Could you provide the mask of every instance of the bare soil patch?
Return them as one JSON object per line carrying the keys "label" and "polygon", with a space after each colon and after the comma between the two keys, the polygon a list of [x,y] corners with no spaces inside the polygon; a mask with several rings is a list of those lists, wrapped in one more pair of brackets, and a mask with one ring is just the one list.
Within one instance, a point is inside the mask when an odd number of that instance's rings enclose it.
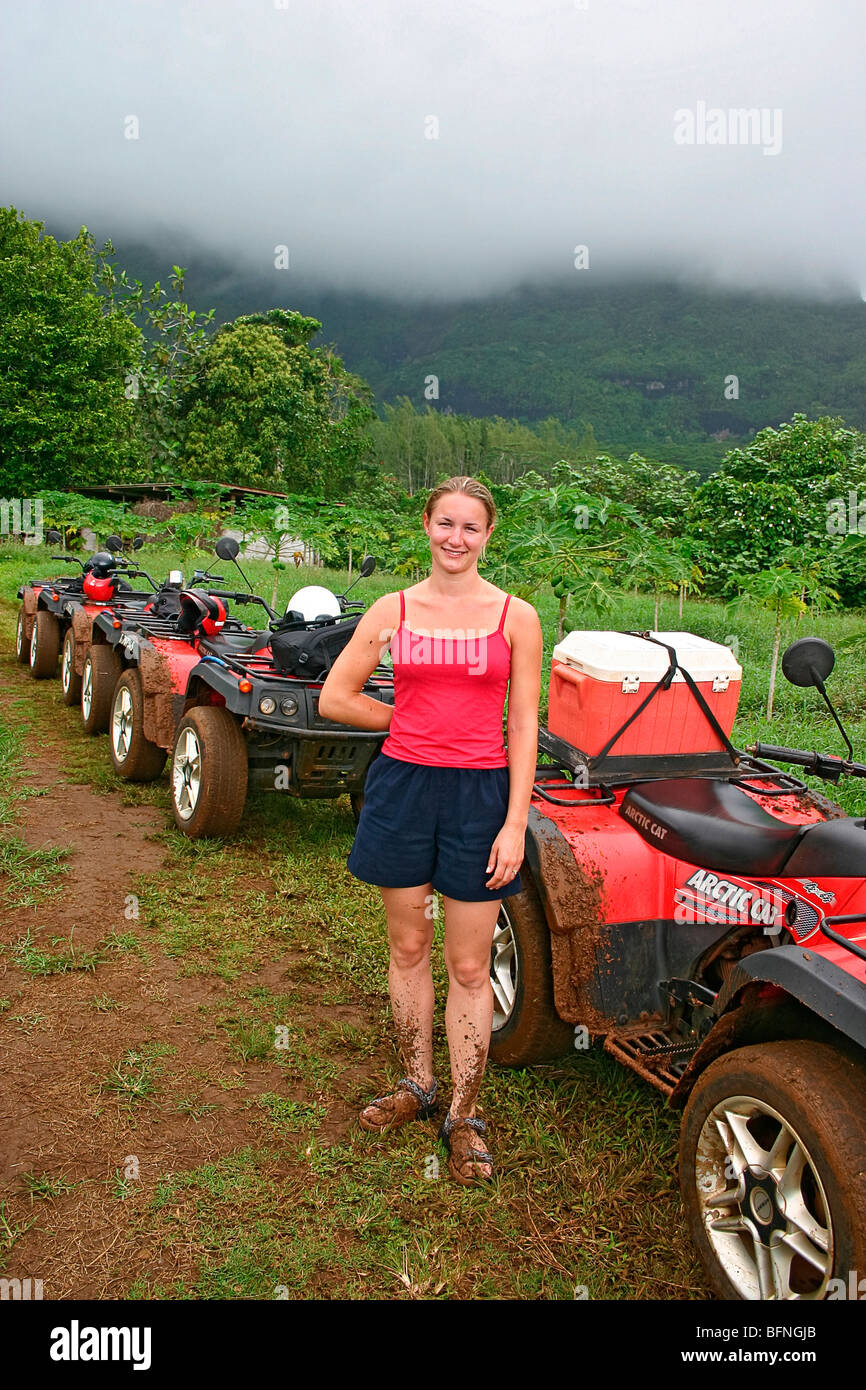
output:
{"label": "bare soil patch", "polygon": [[[0,933],[0,998],[10,1002],[0,1015],[0,1049],[4,1082],[0,1099],[0,1200],[11,1228],[20,1232],[1,1266],[4,1276],[43,1278],[45,1298],[118,1299],[141,1275],[166,1287],[178,1279],[194,1280],[203,1253],[179,1225],[174,1239],[157,1238],[141,1218],[159,1184],[171,1175],[263,1142],[262,1115],[255,1098],[268,1092],[311,1103],[303,1087],[287,1086],[284,1074],[272,1060],[237,1060],[219,1023],[232,991],[258,985],[279,993],[292,982],[315,1031],[315,1016],[369,1027],[371,1014],[362,1006],[333,1005],[317,1011],[314,990],[293,969],[305,953],[292,951],[228,985],[217,975],[183,975],[183,962],[164,955],[135,909],[139,875],[157,874],[166,863],[165,814],[149,807],[125,805],[121,794],[72,783],[64,777],[64,731],[40,719],[39,739],[30,741],[19,778],[30,790],[12,829],[28,846],[67,850],[58,890],[33,906],[4,912]],[[55,954],[69,948],[101,953],[96,968],[35,975],[9,951],[28,936],[34,947]],[[338,1142],[353,1123],[355,1107],[342,1101],[330,1107],[317,1142]],[[0,708],[10,725],[17,721],[10,700],[28,686],[30,676],[6,663]],[[225,913],[243,912],[245,898],[272,885],[263,878],[225,898]],[[28,1190],[28,1176],[70,1186],[48,1200]],[[102,740],[95,740],[93,757],[108,756]],[[135,1087],[151,1089],[136,1098]]]}

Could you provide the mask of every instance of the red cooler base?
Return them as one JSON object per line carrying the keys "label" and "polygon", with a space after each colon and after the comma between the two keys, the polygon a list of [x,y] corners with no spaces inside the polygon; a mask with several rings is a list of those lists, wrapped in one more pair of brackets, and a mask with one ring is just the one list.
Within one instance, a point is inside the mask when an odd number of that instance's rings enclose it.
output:
{"label": "red cooler base", "polygon": [[[553,659],[549,695],[548,727],[551,732],[591,756],[599,754],[611,737],[636,710],[649,693],[668,664],[665,653],[661,671],[651,679],[601,679],[561,660]],[[609,751],[611,757],[640,754],[668,755],[717,752],[724,747],[684,680],[675,680],[667,690],[660,690]],[[729,653],[725,653],[733,667],[729,679],[695,680],[698,688],[726,734],[730,735],[737,709],[741,672]]]}

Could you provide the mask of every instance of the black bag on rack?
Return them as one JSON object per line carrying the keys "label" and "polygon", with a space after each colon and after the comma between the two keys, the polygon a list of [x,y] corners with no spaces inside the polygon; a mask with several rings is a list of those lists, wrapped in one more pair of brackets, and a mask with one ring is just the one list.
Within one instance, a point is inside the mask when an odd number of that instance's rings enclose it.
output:
{"label": "black bag on rack", "polygon": [[311,630],[307,627],[297,630],[294,624],[273,632],[269,643],[277,668],[290,675],[311,680],[321,680],[327,674],[336,658],[349,642],[362,615],[358,614]]}

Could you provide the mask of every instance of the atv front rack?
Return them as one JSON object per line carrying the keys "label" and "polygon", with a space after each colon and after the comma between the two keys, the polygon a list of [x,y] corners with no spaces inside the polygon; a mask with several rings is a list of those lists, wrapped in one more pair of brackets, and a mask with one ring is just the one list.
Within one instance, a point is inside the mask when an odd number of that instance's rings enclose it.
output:
{"label": "atv front rack", "polygon": [[[616,799],[613,791],[602,783],[597,783],[591,788],[582,782],[576,782],[560,775],[561,769],[557,767],[537,766],[532,793],[553,804],[576,808],[591,807],[614,804]],[[552,794],[551,788],[576,792],[599,791],[597,796],[587,795],[581,800]]]}
{"label": "atv front rack", "polygon": [[[782,771],[747,753],[737,753],[735,762],[724,752],[652,755],[608,756],[595,766],[588,754],[554,734],[541,724],[538,734],[538,750],[552,759],[555,766],[577,775],[581,788],[600,788],[606,795],[612,788],[628,785],[638,781],[648,781],[687,776],[714,778],[734,782],[745,790],[764,796],[783,796],[809,790],[805,784],[788,772]],[[751,779],[778,784],[776,788],[755,786]]]}
{"label": "atv front rack", "polygon": [[[258,680],[307,686],[324,684],[325,676],[314,678],[308,675],[297,676],[277,668],[270,655],[263,655],[261,651],[254,653],[233,652],[228,650],[219,652],[205,652],[200,661],[225,667],[240,677],[254,678]],[[393,683],[393,668],[386,664],[379,662],[365,684]]]}
{"label": "atv front rack", "polygon": [[866,921],[866,913],[855,913],[826,917],[818,921],[819,930],[830,940],[846,949],[861,959],[866,960],[866,950],[848,938],[833,930],[830,924],[837,925],[846,925]]}

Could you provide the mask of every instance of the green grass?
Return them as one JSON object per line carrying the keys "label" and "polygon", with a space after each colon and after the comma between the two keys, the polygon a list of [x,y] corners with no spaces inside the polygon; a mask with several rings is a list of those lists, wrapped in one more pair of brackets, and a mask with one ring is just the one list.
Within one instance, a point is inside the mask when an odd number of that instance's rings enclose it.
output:
{"label": "green grass", "polygon": [[263,1111],[278,1134],[313,1130],[326,1114],[326,1107],[320,1104],[308,1105],[271,1093],[261,1093],[252,1103]]}
{"label": "green grass", "polygon": [[33,728],[34,713],[31,702],[10,700],[10,706],[14,709],[15,724],[0,714],[0,766],[3,770],[0,789],[0,903],[7,911],[37,907],[48,897],[61,891],[63,876],[67,871],[67,851],[62,848],[37,848],[30,846],[10,828],[17,818],[19,806],[35,792],[19,781],[26,764],[27,735]]}
{"label": "green grass", "polygon": [[148,953],[137,936],[134,932],[112,932],[105,937],[101,943],[101,949],[107,952],[111,951],[122,953],[134,954],[144,961],[149,962]]}
{"label": "green grass", "polygon": [[158,1081],[164,1070],[157,1062],[156,1058],[176,1053],[176,1048],[164,1043],[149,1043],[138,1048],[130,1049],[110,1070],[98,1088],[104,1093],[115,1094],[121,1103],[129,1107],[140,1101],[154,1099]]}
{"label": "green grass", "polygon": [[176,1110],[180,1113],[194,1119],[198,1119],[220,1108],[215,1103],[204,1103],[197,1094],[190,1094],[178,1098],[175,1105]]}
{"label": "green grass", "polygon": [[10,1214],[5,1201],[0,1200],[0,1271],[5,1269],[10,1254],[17,1243],[34,1223],[35,1216],[23,1224]]}
{"label": "green grass", "polygon": [[[101,953],[78,947],[74,944],[71,933],[63,951],[52,951],[33,939],[29,930],[11,946],[0,948],[3,953],[8,955],[17,967],[34,976],[62,974],[74,971],[94,972],[102,958]],[[64,938],[52,938],[49,945],[57,946]]]}
{"label": "green grass", "polygon": [[44,1200],[52,1200],[74,1190],[76,1185],[62,1176],[53,1177],[49,1174],[23,1173],[20,1178],[25,1191],[32,1201],[37,1199]]}
{"label": "green grass", "polygon": [[95,996],[89,1001],[90,1007],[98,1012],[103,1013],[122,1011],[125,1005],[115,1000],[105,993]]}
{"label": "green grass", "polygon": [[[326,1287],[346,1298],[472,1298],[572,1299],[581,1284],[591,1297],[675,1297],[702,1292],[690,1269],[670,1259],[671,1232],[662,1214],[674,1199],[677,1121],[654,1096],[597,1049],[580,1062],[516,1073],[490,1072],[488,1109],[494,1110],[504,1170],[490,1191],[460,1189],[450,1183],[433,1124],[409,1127],[386,1139],[356,1133],[339,1143],[322,1146],[315,1138],[316,1110],[265,1094],[256,1101],[280,1130],[280,1148],[245,1149],[162,1182],[149,1205],[152,1227],[167,1243],[176,1229],[189,1230],[202,1255],[197,1274],[185,1287],[189,1296],[231,1298],[308,1297]],[[167,1296],[141,1279],[137,1296]],[[268,1174],[276,1161],[282,1170],[276,1187]]]}
{"label": "green grass", "polygon": [[274,1049],[275,1039],[274,1029],[263,1026],[257,1020],[243,1017],[232,1017],[221,1020],[218,1026],[228,1034],[231,1053],[242,1061],[263,1060],[269,1057]]}
{"label": "green grass", "polygon": [[58,894],[62,887],[62,875],[67,872],[67,865],[63,862],[69,852],[63,848],[33,848],[17,835],[9,834],[0,839],[0,876],[5,877],[4,900],[8,910],[37,906],[50,896]]}

